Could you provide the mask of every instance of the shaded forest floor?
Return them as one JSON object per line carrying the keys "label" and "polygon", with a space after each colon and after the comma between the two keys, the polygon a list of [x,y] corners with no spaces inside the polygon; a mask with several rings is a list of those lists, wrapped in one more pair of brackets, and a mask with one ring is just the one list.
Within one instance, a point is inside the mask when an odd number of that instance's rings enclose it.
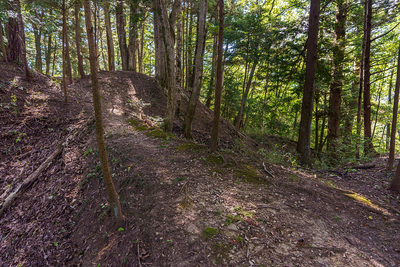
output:
{"label": "shaded forest floor", "polygon": [[[37,74],[34,83],[28,84],[22,78],[24,73],[15,65],[0,63],[0,195],[1,201],[29,175],[35,171],[66,137],[78,128],[85,129],[75,136],[32,186],[27,189],[0,218],[0,266],[400,266],[400,198],[385,189],[393,174],[384,170],[385,157],[374,159],[375,167],[367,170],[352,169],[344,176],[318,170],[301,170],[293,167],[286,156],[290,151],[290,142],[271,136],[258,143],[243,135],[236,139],[234,128],[222,118],[220,152],[214,155],[208,153],[209,132],[213,113],[202,105],[198,107],[193,131],[196,142],[180,138],[182,121],[177,118],[172,135],[159,131],[159,125],[165,109],[166,96],[156,85],[153,78],[140,74],[125,72],[100,72],[107,149],[113,177],[127,222],[125,227],[117,229],[112,220],[101,172],[94,131],[90,81],[89,76],[68,86],[69,102],[65,105],[60,88],[43,75]],[[181,94],[181,110],[185,110],[187,95]]]}

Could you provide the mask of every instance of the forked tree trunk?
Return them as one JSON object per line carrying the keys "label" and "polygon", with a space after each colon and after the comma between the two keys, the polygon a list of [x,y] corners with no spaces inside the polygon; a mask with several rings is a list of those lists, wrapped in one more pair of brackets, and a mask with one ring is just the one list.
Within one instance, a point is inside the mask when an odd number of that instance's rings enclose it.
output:
{"label": "forked tree trunk", "polygon": [[338,151],[339,147],[341,100],[342,96],[343,74],[343,64],[345,53],[345,38],[346,28],[347,6],[344,0],[337,0],[337,7],[335,31],[335,40],[333,50],[333,60],[332,81],[330,87],[329,109],[328,118],[327,151],[328,149],[329,157],[333,160],[337,160],[339,157]]}
{"label": "forked tree trunk", "polygon": [[84,72],[83,64],[83,60],[80,49],[80,32],[79,13],[80,9],[79,2],[77,1],[75,1],[75,31],[76,39],[75,37],[76,43],[76,50],[78,61],[78,70],[80,77],[84,77],[85,73]]}
{"label": "forked tree trunk", "polygon": [[96,53],[93,29],[91,18],[90,0],[84,0],[85,20],[89,46],[89,54],[90,64],[94,106],[96,126],[96,135],[104,181],[105,183],[113,216],[117,225],[121,227],[125,225],[125,220],[117,193],[112,179],[107,156],[106,146],[103,133],[103,126],[101,106],[101,98],[100,96],[96,61],[98,60]]}
{"label": "forked tree trunk", "polygon": [[[399,44],[399,51],[397,67],[397,71],[395,89],[395,93],[393,101],[393,106],[392,125],[390,142],[390,146],[389,155],[387,169],[389,170],[393,168],[394,160],[395,148],[397,123],[398,105],[399,100],[400,82],[400,42]],[[397,170],[396,173],[397,175]]]}
{"label": "forked tree trunk", "polygon": [[311,150],[310,149],[311,127],[313,106],[315,86],[315,80],[317,60],[318,31],[319,26],[320,0],[311,0],[310,14],[309,19],[308,41],[307,48],[306,71],[303,95],[300,126],[299,127],[299,135],[297,147],[297,152],[300,154],[299,163],[303,165],[311,165],[310,154]]}
{"label": "forked tree trunk", "polygon": [[205,43],[207,31],[206,19],[207,11],[207,0],[200,0],[199,13],[197,29],[198,30],[197,37],[198,35],[196,51],[195,60],[194,80],[193,89],[189,101],[185,118],[183,125],[183,133],[185,138],[192,139],[192,124],[194,117],[197,105],[199,98],[202,85],[203,67],[203,60],[205,47]]}
{"label": "forked tree trunk", "polygon": [[213,124],[212,128],[210,146],[210,152],[216,152],[218,145],[218,138],[220,115],[220,111],[222,94],[223,78],[223,49],[224,27],[224,0],[218,0],[219,12],[219,21],[218,44],[218,54],[217,63],[216,84],[215,95]]}
{"label": "forked tree trunk", "polygon": [[111,71],[115,71],[115,57],[114,46],[111,28],[110,14],[109,7],[109,2],[105,0],[104,5],[104,10],[105,24],[107,40],[108,61],[108,63],[110,72]]}
{"label": "forked tree trunk", "polygon": [[116,12],[116,21],[118,37],[119,45],[121,56],[122,66],[122,70],[128,70],[128,59],[129,54],[128,53],[128,49],[126,41],[125,20],[123,4],[123,0],[119,0],[117,1]]}
{"label": "forked tree trunk", "polygon": [[3,30],[2,21],[0,17],[0,40],[1,50],[3,55],[3,59],[6,63],[7,61],[7,54],[4,42],[3,34]]}

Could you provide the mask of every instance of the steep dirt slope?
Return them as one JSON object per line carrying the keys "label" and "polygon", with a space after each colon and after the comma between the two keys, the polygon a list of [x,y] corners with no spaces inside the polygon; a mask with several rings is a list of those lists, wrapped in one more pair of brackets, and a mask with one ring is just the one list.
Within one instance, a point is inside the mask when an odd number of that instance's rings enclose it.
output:
{"label": "steep dirt slope", "polygon": [[[134,266],[398,266],[400,262],[399,205],[397,200],[387,203],[371,203],[353,192],[331,187],[321,179],[330,177],[297,171],[287,167],[274,165],[259,153],[255,143],[247,139],[235,139],[233,127],[223,119],[220,153],[213,155],[208,154],[207,144],[212,113],[203,106],[199,106],[194,131],[197,143],[179,138],[181,120],[176,120],[173,136],[159,130],[158,125],[165,109],[165,95],[149,76],[125,72],[104,72],[99,74],[102,89],[106,139],[113,176],[127,220],[126,227],[117,229],[112,222],[106,192],[103,184],[92,123],[74,140],[31,187],[0,218],[1,250],[1,266]],[[54,148],[58,140],[62,140],[79,125],[84,125],[92,115],[90,79],[85,78],[68,87],[71,99],[68,105],[63,104],[60,89],[42,76],[37,76],[36,86],[20,83],[26,90],[22,93],[7,83],[7,89],[1,90],[2,103],[12,103],[12,95],[17,95],[18,110],[16,114],[3,108],[2,114],[1,134],[7,133],[1,144],[1,174],[4,193],[7,185],[13,186],[36,169]],[[3,65],[9,76],[0,75],[3,84],[21,73],[18,68]],[[23,137],[24,143],[16,142],[14,129]],[[271,178],[264,170],[263,161],[266,169],[275,176]],[[183,111],[186,100],[182,97]],[[36,112],[30,118],[28,112]],[[42,99],[34,98],[38,93]],[[30,107],[24,106],[28,100]]]}

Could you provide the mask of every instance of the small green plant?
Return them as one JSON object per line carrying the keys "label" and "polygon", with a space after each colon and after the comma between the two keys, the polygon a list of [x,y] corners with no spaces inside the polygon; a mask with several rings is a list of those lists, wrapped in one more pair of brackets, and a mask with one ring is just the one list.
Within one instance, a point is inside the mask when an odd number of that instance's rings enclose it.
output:
{"label": "small green plant", "polygon": [[182,177],[178,178],[173,181],[174,183],[178,183],[179,182],[188,179],[185,177]]}
{"label": "small green plant", "polygon": [[336,216],[333,218],[339,222],[341,222],[341,218],[338,216]]}
{"label": "small green plant", "polygon": [[91,148],[87,150],[84,150],[83,148],[84,154],[84,156],[86,156],[92,153],[93,151]]}

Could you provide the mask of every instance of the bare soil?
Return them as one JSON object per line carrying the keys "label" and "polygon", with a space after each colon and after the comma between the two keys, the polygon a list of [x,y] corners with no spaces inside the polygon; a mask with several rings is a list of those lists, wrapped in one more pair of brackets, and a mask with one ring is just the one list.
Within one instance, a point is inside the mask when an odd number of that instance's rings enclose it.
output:
{"label": "bare soil", "polygon": [[[125,227],[117,228],[113,222],[101,173],[93,123],[86,124],[85,131],[74,139],[41,175],[38,180],[15,201],[0,218],[0,266],[400,266],[400,197],[385,189],[394,173],[385,171],[385,157],[374,159],[375,167],[365,170],[342,166],[336,170],[342,174],[317,170],[299,170],[289,164],[279,165],[272,163],[270,151],[275,147],[293,147],[292,142],[275,136],[265,137],[266,142],[259,143],[244,135],[236,137],[234,128],[228,121],[221,119],[220,151],[216,154],[208,154],[212,112],[199,103],[194,126],[194,141],[180,138],[183,115],[186,107],[188,92],[181,92],[181,112],[174,125],[173,135],[160,131],[160,123],[165,111],[166,96],[151,77],[133,72],[100,72],[100,80],[103,105],[104,127],[109,159],[114,180],[127,221]],[[0,63],[0,195],[1,201],[46,159],[61,141],[79,125],[85,125],[93,115],[90,80],[88,76],[68,86],[69,102],[64,104],[60,86],[42,74],[36,74],[34,83],[27,83],[23,78],[23,73],[16,65]]]}

